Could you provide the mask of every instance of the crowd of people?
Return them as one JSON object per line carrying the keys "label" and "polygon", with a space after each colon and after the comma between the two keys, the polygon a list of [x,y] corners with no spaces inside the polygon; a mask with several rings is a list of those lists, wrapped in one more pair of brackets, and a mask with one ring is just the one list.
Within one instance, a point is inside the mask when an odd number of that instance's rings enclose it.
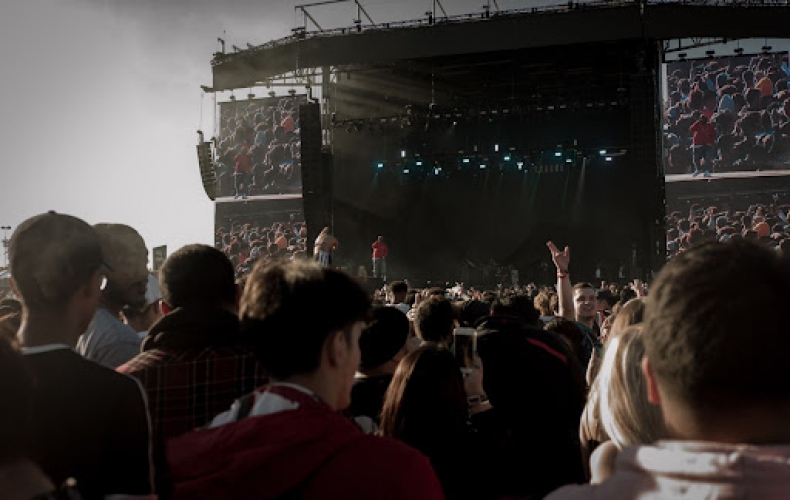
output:
{"label": "crowd of people", "polygon": [[252,195],[287,194],[301,194],[301,147],[299,109],[300,99],[289,98],[234,101],[222,104],[220,115],[220,138],[217,144],[217,170],[220,196],[231,196],[245,198]]}
{"label": "crowd of people", "polygon": [[[133,228],[120,224],[89,225],[76,217],[49,212],[23,222],[8,243],[14,300],[0,301],[0,490],[7,499],[383,499],[676,499],[785,498],[790,487],[787,417],[790,407],[790,373],[784,360],[790,347],[784,308],[790,299],[790,257],[748,238],[688,242],[651,283],[573,283],[571,250],[548,243],[546,259],[556,270],[556,284],[480,290],[463,286],[418,289],[398,280],[371,296],[351,275],[305,258],[258,259],[245,280],[225,252],[207,245],[188,245],[171,254],[153,279],[147,269],[145,242]],[[253,232],[242,226],[236,237]]]}
{"label": "crowd of people", "polygon": [[664,144],[668,151],[665,169],[668,174],[702,173],[709,176],[711,172],[763,170],[786,167],[790,162],[790,91],[787,84],[790,73],[786,52],[748,57],[743,56],[710,60],[681,61],[668,64],[667,77],[668,98],[664,113]]}
{"label": "crowd of people", "polygon": [[790,211],[790,205],[782,204],[778,195],[774,195],[770,203],[757,203],[746,206],[716,206],[712,205],[704,206],[700,203],[691,204],[687,212],[672,211],[667,217],[667,255],[671,258],[683,251],[706,241],[719,241],[724,242],[743,239],[754,241],[768,248],[786,252],[790,251],[790,222],[788,218]]}
{"label": "crowd of people", "polygon": [[215,246],[223,252],[231,261],[234,267],[237,278],[248,275],[257,261],[269,262],[274,260],[306,257],[307,243],[307,231],[305,223],[297,218],[290,217],[286,220],[269,224],[261,223],[254,221],[243,223],[230,223],[229,228],[223,227],[217,228],[215,236]]}

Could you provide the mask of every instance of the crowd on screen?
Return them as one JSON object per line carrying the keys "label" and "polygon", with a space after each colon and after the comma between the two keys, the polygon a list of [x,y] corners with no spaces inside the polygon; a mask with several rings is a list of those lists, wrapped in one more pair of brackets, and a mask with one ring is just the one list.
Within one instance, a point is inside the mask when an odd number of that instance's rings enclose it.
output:
{"label": "crowd on screen", "polygon": [[305,223],[288,216],[287,220],[266,224],[255,221],[254,218],[249,218],[250,222],[241,223],[237,222],[231,223],[228,228],[220,227],[216,230],[215,245],[220,250],[230,259],[236,271],[236,276],[240,278],[248,274],[256,262],[260,260],[267,262],[274,260],[289,259],[306,256],[307,229]]}
{"label": "crowd on screen", "polygon": [[[27,220],[14,231],[8,247],[15,297],[0,301],[0,490],[4,499],[372,499],[565,499],[785,498],[790,490],[790,452],[787,421],[790,399],[786,307],[790,300],[790,255],[763,245],[762,238],[688,238],[652,283],[587,283],[574,276],[573,257],[586,249],[548,246],[544,260],[556,269],[556,283],[487,290],[464,286],[418,289],[398,280],[371,295],[350,275],[297,254],[284,259],[276,240],[302,237],[303,223],[281,223],[265,228],[245,225],[216,233],[224,249],[192,244],[170,254],[154,279],[148,271],[146,244],[134,228],[121,224],[89,225],[76,217],[50,212]],[[721,229],[721,224],[786,223],[784,210],[758,206],[734,221],[736,214],[693,206],[690,224]],[[257,261],[243,281],[237,278],[242,243],[251,248],[264,239],[278,247]]]}
{"label": "crowd on screen", "polygon": [[667,217],[667,254],[670,258],[687,249],[706,241],[719,241],[724,242],[743,239],[756,242],[770,249],[778,251],[790,251],[790,222],[787,217],[790,213],[790,205],[779,203],[779,196],[775,195],[770,203],[756,203],[745,206],[732,205],[729,201],[720,205],[695,203],[690,205],[688,211],[673,211]]}
{"label": "crowd on screen", "polygon": [[664,143],[667,150],[666,172],[671,174],[719,172],[783,168],[790,163],[790,91],[787,84],[790,71],[786,52],[748,57],[739,57],[670,63],[667,76],[668,98],[664,112]]}
{"label": "crowd on screen", "polygon": [[301,163],[299,101],[295,98],[238,101],[222,104],[220,114],[220,137],[217,147],[217,168],[220,196],[231,196],[244,198],[254,195],[301,194]]}

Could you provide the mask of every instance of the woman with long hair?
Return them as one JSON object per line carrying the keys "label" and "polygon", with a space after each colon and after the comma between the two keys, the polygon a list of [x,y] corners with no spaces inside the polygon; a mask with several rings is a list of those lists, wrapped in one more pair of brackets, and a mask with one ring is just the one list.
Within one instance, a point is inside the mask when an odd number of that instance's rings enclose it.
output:
{"label": "woman with long hair", "polygon": [[495,483],[490,467],[493,441],[488,432],[492,427],[486,414],[491,415],[491,406],[483,392],[482,383],[482,366],[480,365],[464,380],[455,357],[447,350],[431,344],[426,344],[408,355],[402,360],[387,391],[381,417],[380,434],[402,441],[419,450],[429,458],[449,500],[494,498]]}

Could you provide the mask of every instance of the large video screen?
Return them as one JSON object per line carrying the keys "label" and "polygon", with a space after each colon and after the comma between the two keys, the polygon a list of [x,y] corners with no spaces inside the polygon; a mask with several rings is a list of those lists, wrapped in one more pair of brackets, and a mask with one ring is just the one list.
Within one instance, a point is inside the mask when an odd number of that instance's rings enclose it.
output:
{"label": "large video screen", "polygon": [[777,246],[788,236],[786,219],[790,178],[790,102],[788,52],[780,52],[671,62],[664,66],[662,121],[667,214],[667,253],[670,257],[701,241],[746,238],[762,240],[767,246]]}
{"label": "large video screen", "polygon": [[301,196],[302,192],[300,127],[299,106],[307,101],[305,96],[290,96],[225,102],[220,104],[220,129],[217,141],[217,169],[219,185],[219,197],[230,197],[235,198]]}
{"label": "large video screen", "polygon": [[271,200],[250,200],[246,201],[230,199],[216,202],[215,227],[215,246],[224,252],[233,262],[239,277],[246,275],[258,260],[270,261],[277,259],[289,259],[306,255],[307,234],[301,199]]}

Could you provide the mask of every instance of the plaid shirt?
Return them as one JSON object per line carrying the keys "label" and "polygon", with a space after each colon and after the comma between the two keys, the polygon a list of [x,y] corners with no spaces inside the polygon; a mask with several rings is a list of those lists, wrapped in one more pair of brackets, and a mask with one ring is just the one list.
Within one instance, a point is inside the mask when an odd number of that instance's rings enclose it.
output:
{"label": "plaid shirt", "polygon": [[178,349],[157,348],[143,352],[116,370],[139,379],[148,397],[149,407],[154,428],[160,437],[164,439],[180,435],[209,423],[215,416],[228,409],[235,400],[265,384],[267,380],[263,370],[252,353],[242,347],[208,347],[206,348]]}

